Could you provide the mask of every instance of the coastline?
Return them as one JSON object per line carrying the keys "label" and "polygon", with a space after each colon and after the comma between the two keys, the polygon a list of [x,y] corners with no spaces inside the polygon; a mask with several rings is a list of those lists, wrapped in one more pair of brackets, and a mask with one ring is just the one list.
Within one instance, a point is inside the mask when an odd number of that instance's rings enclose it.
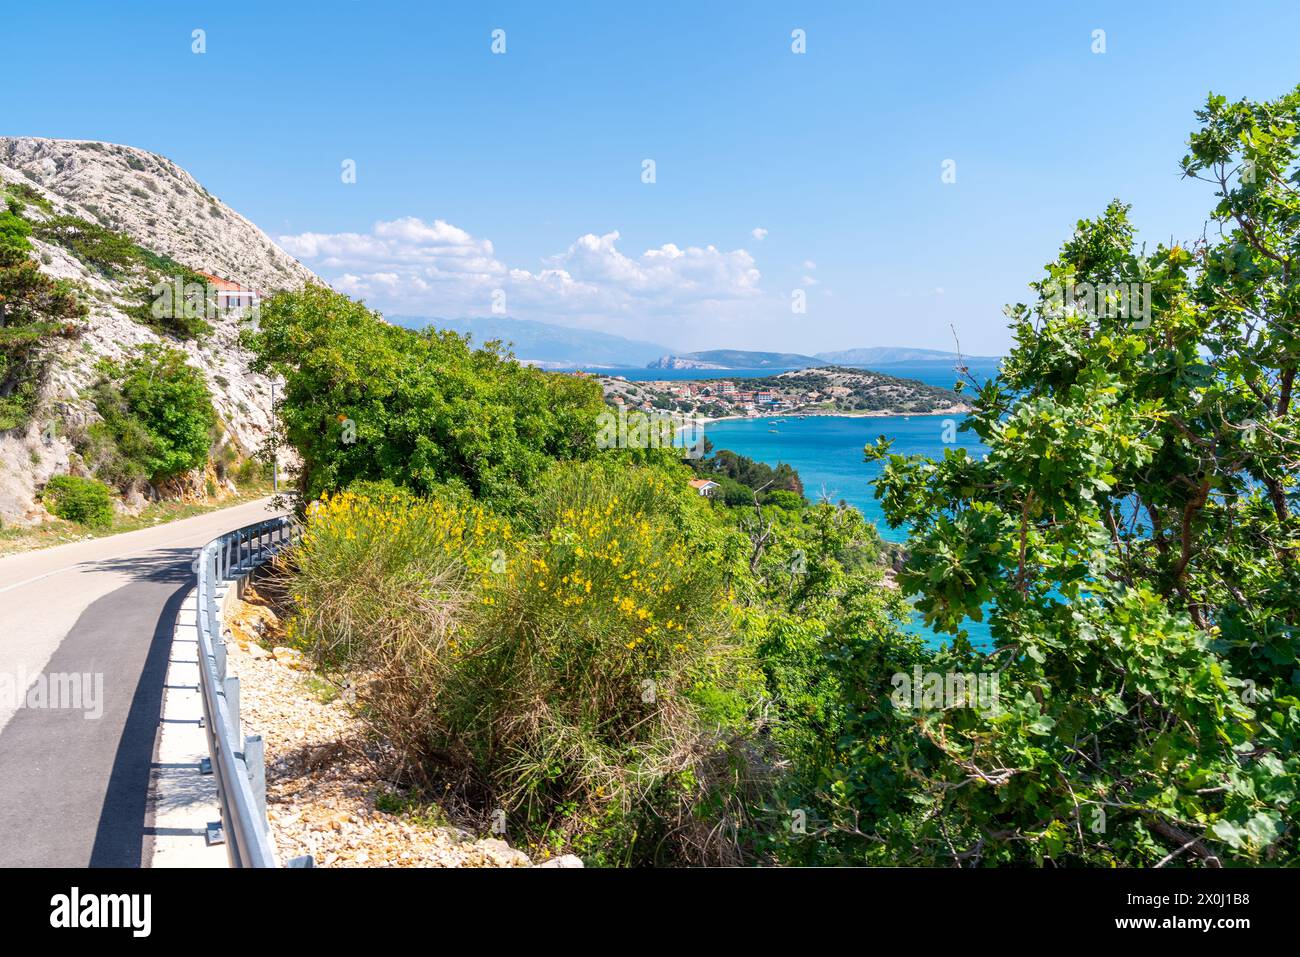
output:
{"label": "coastline", "polygon": [[973,410],[968,406],[959,406],[924,412],[904,412],[893,410],[835,411],[779,412],[757,415],[735,415],[715,417],[692,417],[691,422],[706,425],[718,422],[736,420],[758,420],[782,418],[802,418],[825,417],[848,418],[913,418],[961,415],[967,415]]}

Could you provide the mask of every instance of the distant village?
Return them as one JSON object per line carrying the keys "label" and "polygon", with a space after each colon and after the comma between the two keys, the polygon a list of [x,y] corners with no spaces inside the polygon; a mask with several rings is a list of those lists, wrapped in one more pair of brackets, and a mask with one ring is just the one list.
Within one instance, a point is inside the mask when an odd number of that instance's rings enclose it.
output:
{"label": "distant village", "polygon": [[665,412],[705,419],[815,414],[859,415],[946,414],[965,412],[969,408],[957,394],[912,380],[905,380],[865,370],[828,367],[788,372],[769,377],[735,381],[723,379],[631,381],[621,376],[592,376],[602,384],[607,405],[632,411]]}
{"label": "distant village", "polygon": [[694,382],[676,381],[653,381],[630,383],[620,377],[610,377],[613,381],[626,383],[636,388],[625,391],[613,388],[608,396],[613,404],[647,411],[666,410],[705,415],[716,406],[724,416],[755,416],[789,412],[806,405],[817,404],[830,397],[847,396],[853,391],[845,387],[831,387],[825,395],[816,390],[805,392],[789,392],[766,388],[754,389],[727,380]]}

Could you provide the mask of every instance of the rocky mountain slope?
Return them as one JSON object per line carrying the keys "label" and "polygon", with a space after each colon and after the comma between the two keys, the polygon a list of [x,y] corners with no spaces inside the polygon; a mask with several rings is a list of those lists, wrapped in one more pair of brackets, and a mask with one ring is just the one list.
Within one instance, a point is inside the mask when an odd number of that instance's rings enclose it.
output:
{"label": "rocky mountain slope", "polygon": [[192,268],[266,290],[295,287],[316,279],[311,271],[276,246],[257,226],[225,205],[170,159],[135,148],[90,141],[55,140],[25,137],[0,137],[0,179],[16,174],[46,191],[82,211],[80,215],[126,233],[143,247],[167,255]]}
{"label": "rocky mountain slope", "polygon": [[[140,247],[169,257],[187,267],[269,293],[320,279],[277,246],[256,226],[221,202],[171,160],[139,149],[96,142],[0,136],[0,190],[13,185],[33,191],[49,203],[48,212],[28,206],[28,216],[72,215],[126,234]],[[54,344],[34,415],[26,427],[0,433],[0,524],[29,524],[47,517],[36,496],[51,475],[68,470],[74,449],[66,433],[96,417],[86,392],[96,380],[95,363],[104,358],[121,359],[141,344],[162,342],[185,351],[190,363],[205,375],[224,433],[221,440],[251,454],[263,444],[270,422],[270,381],[248,372],[237,343],[240,322],[227,316],[213,321],[213,334],[200,342],[163,337],[126,315],[137,279],[114,279],[81,261],[66,247],[33,239],[34,255],[46,275],[72,282],[89,308],[80,337]]]}

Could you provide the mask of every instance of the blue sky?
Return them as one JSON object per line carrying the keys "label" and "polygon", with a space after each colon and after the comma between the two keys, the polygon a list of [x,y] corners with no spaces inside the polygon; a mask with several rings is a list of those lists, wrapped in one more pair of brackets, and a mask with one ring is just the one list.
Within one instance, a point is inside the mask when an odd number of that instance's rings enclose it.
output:
{"label": "blue sky", "polygon": [[[495,300],[511,316],[603,329],[683,350],[722,347],[811,351],[881,344],[951,348],[954,324],[966,353],[997,353],[1009,344],[1001,305],[1020,298],[1076,221],[1123,197],[1147,242],[1197,236],[1212,202],[1205,186],[1179,179],[1177,164],[1205,94],[1270,98],[1300,83],[1300,3],[1277,3],[578,3],[457,4],[338,0],[312,3],[47,3],[10,5],[5,14],[5,82],[0,87],[0,134],[107,140],[160,152],[177,162],[337,286],[391,313],[437,316],[489,315]],[[806,54],[791,52],[794,29],[806,30]],[[494,29],[505,30],[505,54],[491,52]],[[194,29],[205,30],[206,53],[192,53]],[[940,181],[946,159],[956,161],[956,183]],[[342,182],[343,161],[356,163],[356,183]],[[806,296],[806,314],[790,309],[796,289]],[[641,181],[645,159],[655,162],[655,183]],[[1105,53],[1091,52],[1097,29],[1105,30]]]}

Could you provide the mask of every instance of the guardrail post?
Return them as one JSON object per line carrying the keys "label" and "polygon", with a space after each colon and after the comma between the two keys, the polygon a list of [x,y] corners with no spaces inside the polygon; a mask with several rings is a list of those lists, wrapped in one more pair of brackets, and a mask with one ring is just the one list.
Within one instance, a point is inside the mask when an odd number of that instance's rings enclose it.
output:
{"label": "guardrail post", "polygon": [[235,740],[240,740],[239,697],[239,676],[227,676],[223,678],[223,683],[226,701],[230,736]]}
{"label": "guardrail post", "polygon": [[219,638],[213,642],[213,650],[218,679],[224,681],[226,677],[227,669],[227,651],[224,640]]}
{"label": "guardrail post", "polygon": [[259,814],[264,821],[266,816],[266,783],[264,743],[262,735],[248,735],[244,740],[245,763],[251,787],[256,801]]}
{"label": "guardrail post", "polygon": [[218,612],[216,600],[216,585],[219,580],[219,558],[217,549],[213,549],[210,558],[211,572],[206,591],[208,622],[208,632],[215,635]]}

